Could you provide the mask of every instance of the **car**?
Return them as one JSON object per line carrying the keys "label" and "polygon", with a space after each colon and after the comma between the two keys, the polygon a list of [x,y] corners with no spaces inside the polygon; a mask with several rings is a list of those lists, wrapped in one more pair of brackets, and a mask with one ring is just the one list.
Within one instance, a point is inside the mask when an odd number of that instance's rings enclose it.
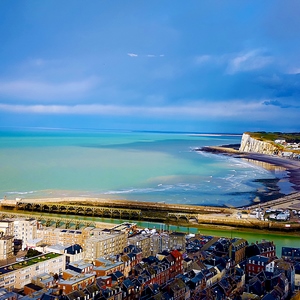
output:
{"label": "car", "polygon": [[20,257],[16,258],[17,263],[18,262],[21,262],[25,260],[25,257]]}

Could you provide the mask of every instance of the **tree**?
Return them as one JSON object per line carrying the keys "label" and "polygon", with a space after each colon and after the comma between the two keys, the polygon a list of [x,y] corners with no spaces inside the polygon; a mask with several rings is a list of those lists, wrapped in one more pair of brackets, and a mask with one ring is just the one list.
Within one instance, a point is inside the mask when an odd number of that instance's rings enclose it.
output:
{"label": "tree", "polygon": [[42,253],[34,249],[31,249],[31,248],[26,252],[28,253],[24,256],[27,258],[29,258],[37,256],[41,254],[42,254]]}

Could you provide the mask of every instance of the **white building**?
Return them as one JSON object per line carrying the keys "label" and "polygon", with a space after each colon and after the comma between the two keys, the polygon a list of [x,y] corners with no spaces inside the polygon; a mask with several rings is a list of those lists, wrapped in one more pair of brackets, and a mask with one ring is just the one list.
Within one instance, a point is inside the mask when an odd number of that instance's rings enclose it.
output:
{"label": "white building", "polygon": [[37,257],[31,258],[22,262],[17,262],[6,266],[0,267],[0,288],[3,287],[11,289],[15,288],[20,289],[24,287],[24,285],[31,283],[33,277],[42,274],[47,273],[51,274],[60,273],[65,270],[65,260],[63,255],[54,253],[46,253],[48,254],[43,254]]}
{"label": "white building", "polygon": [[274,142],[277,144],[281,144],[282,145],[286,143],[286,140],[284,139],[276,139]]}
{"label": "white building", "polygon": [[2,231],[2,235],[4,236],[14,236],[14,222],[10,220],[0,220],[0,235]]}
{"label": "white building", "polygon": [[23,219],[18,219],[14,220],[14,233],[15,239],[20,239],[23,241],[22,245],[22,249],[24,250],[29,240],[33,240],[37,238],[37,220],[33,219],[29,219],[21,218]]}

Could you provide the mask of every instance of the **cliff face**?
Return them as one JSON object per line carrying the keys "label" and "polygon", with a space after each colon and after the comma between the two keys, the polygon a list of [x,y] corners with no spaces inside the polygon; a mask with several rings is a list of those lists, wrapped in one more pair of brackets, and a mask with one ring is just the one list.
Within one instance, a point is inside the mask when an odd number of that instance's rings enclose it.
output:
{"label": "cliff face", "polygon": [[277,154],[278,154],[279,151],[277,147],[276,148],[273,144],[266,142],[257,140],[253,138],[248,134],[244,133],[242,137],[241,144],[239,150],[239,151],[244,152],[252,152],[266,154],[270,155]]}

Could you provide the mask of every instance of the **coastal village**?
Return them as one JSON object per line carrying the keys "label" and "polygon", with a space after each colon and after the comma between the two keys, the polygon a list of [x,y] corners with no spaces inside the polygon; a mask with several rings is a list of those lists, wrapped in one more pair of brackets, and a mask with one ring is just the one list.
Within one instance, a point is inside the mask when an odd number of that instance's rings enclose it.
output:
{"label": "coastal village", "polygon": [[0,18],[0,168],[0,300],[300,300],[300,16],[300,0],[266,1],[83,1],[18,1],[1,1]]}
{"label": "coastal village", "polygon": [[[274,241],[261,240],[251,243],[242,238],[183,233],[162,228],[138,228],[134,221],[120,224],[78,222],[75,226],[65,220],[63,227],[60,219],[51,219],[54,223],[36,216],[25,216],[14,212],[1,214],[0,227],[0,300],[61,300],[86,300],[90,299],[109,300],[128,300],[139,299],[143,300],[224,299],[260,299],[265,300],[298,299],[300,291],[300,248],[287,245],[278,250]],[[114,201],[106,208],[97,203],[94,208],[87,203],[71,203],[61,204],[58,198],[56,203],[44,205],[39,198],[36,202],[19,199],[15,201],[3,199],[0,205],[14,205],[11,211],[29,208],[43,214],[45,206],[51,212],[59,211],[68,214],[71,210],[84,215],[96,212],[97,207],[102,214],[106,211],[112,214],[114,204],[119,214],[126,213],[138,214],[138,207],[144,212],[152,209],[157,215],[160,210],[160,217],[175,216],[178,220],[183,217],[189,222],[192,220],[206,224],[213,222],[218,225],[237,225],[288,231],[299,229],[300,203],[299,193],[295,192],[282,198],[262,203],[258,202],[246,208],[229,208],[193,207],[193,211],[187,206],[154,203],[151,208],[148,203],[126,203],[127,211],[122,202]],[[266,147],[266,143],[260,144],[245,134],[242,143],[248,152],[259,147],[265,151],[275,151]]]}
{"label": "coastal village", "polygon": [[190,299],[291,299],[300,288],[300,248],[282,247],[280,258],[276,254],[276,245],[271,241],[264,240],[251,243],[244,239],[235,237],[231,238],[190,234],[145,228],[140,230],[135,223],[125,223],[117,225],[103,224],[101,226],[64,229],[44,226],[35,218],[24,218],[2,219],[0,223],[0,299],[18,300],[40,299],[44,300],[57,299],[79,300],[94,299],[145,299],[167,299],[171,300]]}

